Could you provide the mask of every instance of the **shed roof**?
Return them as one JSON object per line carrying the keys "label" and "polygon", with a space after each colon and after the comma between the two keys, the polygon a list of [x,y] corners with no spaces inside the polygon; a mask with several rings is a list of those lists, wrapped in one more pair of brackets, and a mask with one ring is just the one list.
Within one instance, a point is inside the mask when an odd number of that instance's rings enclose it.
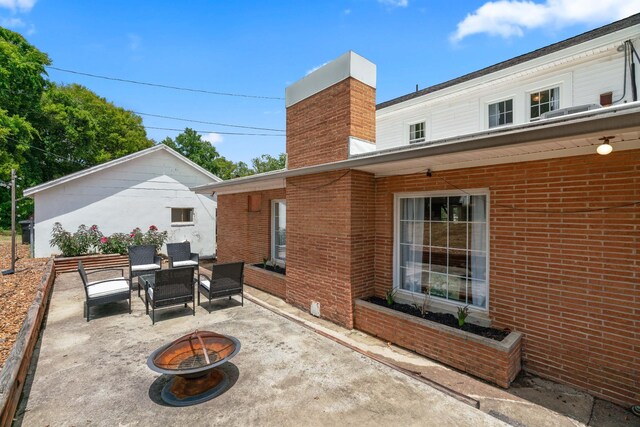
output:
{"label": "shed roof", "polygon": [[98,172],[105,170],[114,166],[120,165],[142,157],[162,150],[174,156],[186,164],[209,178],[214,182],[219,182],[223,180],[195,163],[164,144],[158,144],[149,148],[88,168],[79,171],[29,188],[24,190],[23,195],[30,197],[37,193],[57,186],[89,175]]}

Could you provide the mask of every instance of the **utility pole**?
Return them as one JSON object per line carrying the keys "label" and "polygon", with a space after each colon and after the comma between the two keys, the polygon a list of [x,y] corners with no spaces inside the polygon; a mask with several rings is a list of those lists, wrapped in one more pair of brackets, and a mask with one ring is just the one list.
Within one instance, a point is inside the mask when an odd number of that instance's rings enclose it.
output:
{"label": "utility pole", "polygon": [[2,275],[14,274],[15,270],[16,252],[16,246],[15,241],[16,233],[15,229],[16,207],[16,172],[14,168],[11,171],[11,236],[11,269],[2,271]]}

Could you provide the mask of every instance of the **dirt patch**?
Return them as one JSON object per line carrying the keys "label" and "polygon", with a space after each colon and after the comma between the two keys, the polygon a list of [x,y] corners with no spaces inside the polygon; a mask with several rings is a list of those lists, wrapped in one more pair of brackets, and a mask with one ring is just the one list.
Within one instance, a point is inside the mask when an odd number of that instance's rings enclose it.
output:
{"label": "dirt patch", "polygon": [[368,302],[385,307],[411,315],[432,321],[454,328],[458,329],[498,341],[501,341],[511,332],[507,330],[501,330],[477,325],[467,322],[462,327],[458,326],[458,320],[454,315],[447,313],[437,313],[428,311],[423,314],[417,307],[411,305],[394,302],[390,307],[386,300],[378,297],[369,297]]}
{"label": "dirt patch", "polygon": [[[0,369],[1,369],[10,352],[30,306],[35,298],[38,286],[41,280],[48,258],[39,258],[35,259],[29,258],[29,246],[18,244],[17,249],[18,259],[15,266],[15,274],[0,277],[0,317],[2,324],[0,331]],[[11,265],[11,248],[10,241],[0,241],[0,270],[8,270]]]}

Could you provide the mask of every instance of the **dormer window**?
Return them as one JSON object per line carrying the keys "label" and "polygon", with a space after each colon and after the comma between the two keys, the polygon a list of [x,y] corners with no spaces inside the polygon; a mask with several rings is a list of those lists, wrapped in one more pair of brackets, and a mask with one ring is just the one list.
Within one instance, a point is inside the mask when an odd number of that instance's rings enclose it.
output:
{"label": "dormer window", "polygon": [[560,87],[555,87],[549,89],[530,93],[530,120],[538,117],[542,114],[547,112],[556,110],[560,108]]}
{"label": "dormer window", "polygon": [[491,104],[488,107],[488,118],[489,128],[505,125],[513,123],[513,100],[509,99]]}
{"label": "dormer window", "polygon": [[415,123],[409,125],[409,144],[424,142],[425,140],[425,121],[421,122]]}

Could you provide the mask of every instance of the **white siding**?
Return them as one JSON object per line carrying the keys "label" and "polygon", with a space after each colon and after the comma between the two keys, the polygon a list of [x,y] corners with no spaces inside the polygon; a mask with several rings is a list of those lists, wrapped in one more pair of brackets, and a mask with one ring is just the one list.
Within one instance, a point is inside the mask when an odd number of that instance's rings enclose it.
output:
{"label": "white siding", "polygon": [[[145,232],[151,224],[157,226],[160,231],[169,231],[169,242],[189,240],[193,251],[205,256],[212,256],[215,252],[215,216],[216,202],[210,197],[193,193],[188,187],[209,183],[211,179],[162,149],[141,157],[42,191],[35,194],[35,241],[34,254],[39,258],[60,252],[57,248],[51,248],[49,242],[54,222],[60,222],[67,231],[74,232],[81,223],[89,226],[96,224],[105,235],[120,232],[126,233],[139,226]],[[171,226],[171,211],[172,207],[194,208],[194,225]]]}
{"label": "white siding", "polygon": [[[601,93],[612,92],[614,101],[619,99],[623,92],[624,55],[616,49],[625,41],[624,37],[617,41],[608,41],[607,46],[584,47],[581,52],[572,47],[571,57],[560,57],[556,55],[545,63],[540,59],[516,66],[509,70],[488,75],[382,109],[377,111],[376,148],[380,150],[408,144],[408,125],[423,118],[427,123],[426,140],[436,140],[480,131],[488,128],[487,117],[488,104],[510,98],[514,99],[514,125],[529,121],[528,92],[560,85],[561,108],[587,104],[599,104]],[[630,78],[627,72],[627,91],[625,100],[631,101]],[[636,46],[640,45],[637,35],[633,41]]]}

